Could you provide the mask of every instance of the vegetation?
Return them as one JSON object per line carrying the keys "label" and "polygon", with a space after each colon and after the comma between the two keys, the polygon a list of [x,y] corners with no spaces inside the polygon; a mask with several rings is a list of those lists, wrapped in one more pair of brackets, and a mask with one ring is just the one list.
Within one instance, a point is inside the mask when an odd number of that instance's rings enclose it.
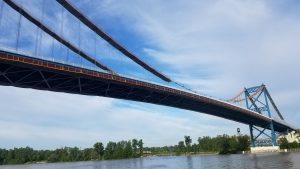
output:
{"label": "vegetation", "polygon": [[173,146],[155,147],[146,148],[143,150],[152,152],[152,154],[161,155],[167,155],[171,154],[175,155],[186,154],[191,154],[212,153],[217,153],[222,154],[235,153],[248,150],[250,144],[249,137],[246,135],[236,136],[220,135],[216,137],[211,137],[207,136],[203,137],[199,137],[197,143],[192,144],[192,140],[189,135],[184,137],[184,141],[180,141],[179,140],[178,145]]}
{"label": "vegetation", "polygon": [[299,141],[300,141],[300,129],[299,129],[295,131],[295,134]]}
{"label": "vegetation", "polygon": [[[291,149],[300,148],[300,143],[297,143],[296,141],[295,141],[291,143],[288,142],[287,138],[282,138],[279,140],[280,144],[280,149]],[[295,135],[298,140],[298,142],[299,142],[300,140],[300,131],[299,129],[295,131]]]}
{"label": "vegetation", "polygon": [[143,151],[143,141],[134,139],[133,140],[116,142],[109,142],[104,149],[102,142],[98,142],[94,144],[93,148],[81,149],[77,147],[72,148],[66,147],[54,150],[34,150],[30,147],[9,149],[11,150],[0,149],[0,164],[19,164],[39,162],[60,162],[83,161],[94,160],[115,159],[136,158],[141,156]]}
{"label": "vegetation", "polygon": [[280,141],[280,149],[289,149],[300,148],[300,143],[297,143],[295,140],[293,143],[289,143],[287,139],[285,138],[281,138]]}
{"label": "vegetation", "polygon": [[72,148],[68,147],[61,148],[54,150],[34,150],[30,147],[9,149],[11,150],[0,149],[0,164],[17,164],[41,162],[69,162],[76,161],[99,160],[119,159],[132,158],[137,158],[143,156],[143,151],[146,154],[151,153],[151,155],[171,155],[169,154],[178,155],[183,154],[218,153],[222,154],[235,153],[249,149],[249,137],[245,135],[239,136],[220,135],[216,137],[211,137],[207,136],[198,138],[197,143],[192,144],[192,140],[190,136],[184,136],[184,140],[177,143],[179,144],[174,146],[154,147],[143,147],[143,141],[135,139],[127,141],[111,142],[113,141],[108,142],[106,146],[104,147],[103,143],[99,142],[95,143],[92,148],[81,149],[77,147]]}

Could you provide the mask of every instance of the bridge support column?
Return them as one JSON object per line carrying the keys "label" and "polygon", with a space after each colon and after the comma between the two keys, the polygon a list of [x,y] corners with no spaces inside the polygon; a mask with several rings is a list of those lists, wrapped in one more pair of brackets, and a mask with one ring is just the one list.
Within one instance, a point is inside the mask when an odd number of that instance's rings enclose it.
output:
{"label": "bridge support column", "polygon": [[[272,118],[271,112],[269,106],[269,100],[271,103],[273,102],[268,95],[269,95],[267,90],[266,89],[265,85],[260,85],[262,86],[258,86],[250,88],[245,88],[244,92],[245,92],[246,101],[246,105],[249,110],[252,110],[257,112],[261,114],[264,112],[268,117]],[[250,131],[251,147],[253,147],[257,146],[257,139],[262,135],[266,136],[267,138],[271,140],[272,147],[273,146],[277,146],[277,140],[276,135],[274,130],[273,121],[270,122],[266,124],[260,129],[251,124],[249,126]],[[253,133],[254,129],[259,132],[258,133],[255,137]],[[271,131],[271,133],[269,136],[265,131],[266,129]]]}
{"label": "bridge support column", "polygon": [[273,146],[277,146],[277,139],[274,129],[273,122],[273,120],[270,124],[271,133],[272,141]]}
{"label": "bridge support column", "polygon": [[[256,147],[257,145],[257,139],[261,136],[263,135],[267,137],[271,142],[272,146],[277,146],[276,135],[274,131],[273,124],[272,122],[271,122],[267,124],[261,129],[253,125],[249,125],[250,133],[250,137],[251,147]],[[266,133],[266,129],[270,129],[271,131],[271,135],[270,135]],[[255,137],[253,133],[254,130],[257,131],[258,134]],[[268,141],[267,143],[263,143],[265,144],[269,144],[270,142]]]}
{"label": "bridge support column", "polygon": [[[272,140],[273,146],[277,146],[277,140],[276,135],[274,130],[273,121],[270,122],[270,127]],[[263,90],[264,92],[265,104],[266,109],[268,113],[268,115],[271,119],[272,117],[271,112],[269,106],[267,94],[267,91],[265,91],[267,89]]]}
{"label": "bridge support column", "polygon": [[253,137],[253,125],[249,125],[250,133],[250,137],[251,147],[255,147],[255,141]]}

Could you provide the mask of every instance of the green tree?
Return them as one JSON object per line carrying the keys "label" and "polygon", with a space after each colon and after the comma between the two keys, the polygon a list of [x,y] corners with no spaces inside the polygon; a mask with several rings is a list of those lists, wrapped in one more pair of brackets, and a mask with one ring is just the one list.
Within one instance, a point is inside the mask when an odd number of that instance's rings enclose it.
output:
{"label": "green tree", "polygon": [[249,149],[250,141],[250,140],[249,136],[245,135],[241,135],[243,136],[238,136],[237,141],[238,139],[238,144],[237,151],[245,151]]}
{"label": "green tree", "polygon": [[218,145],[217,140],[217,136],[216,138],[212,138],[208,136],[205,136],[201,138],[200,136],[198,139],[198,143],[199,151],[206,152],[211,152],[215,151],[214,152],[218,150],[217,145]]}
{"label": "green tree", "polygon": [[138,140],[137,139],[133,139],[132,142],[133,156],[136,157],[137,157],[138,151],[137,153],[138,149]]}
{"label": "green tree", "polygon": [[105,159],[114,159],[115,157],[114,158],[114,153],[116,149],[116,143],[115,142],[111,142],[111,141],[107,143],[107,146],[106,146],[104,155]]}
{"label": "green tree", "polygon": [[96,159],[97,157],[97,155],[93,148],[87,148],[82,150],[83,152],[82,151],[83,157],[83,159],[84,161]]}
{"label": "green tree", "polygon": [[179,141],[178,143],[177,150],[177,154],[181,154],[181,153],[185,152],[185,146],[184,141]]}
{"label": "green tree", "polygon": [[187,150],[187,152],[190,152],[191,142],[192,144],[192,138],[191,140],[190,136],[184,136],[185,143]]}
{"label": "green tree", "polygon": [[58,162],[59,161],[59,157],[58,154],[54,153],[52,154],[48,157],[47,161],[52,162]]}
{"label": "green tree", "polygon": [[5,164],[5,160],[7,156],[8,151],[4,149],[0,149],[0,165],[1,165]]}
{"label": "green tree", "polygon": [[131,141],[126,141],[128,142],[125,142],[124,152],[124,156],[121,158],[132,158],[133,156],[133,151]]}
{"label": "green tree", "polygon": [[298,139],[299,142],[300,140],[300,129],[299,129],[295,131],[295,134]]}
{"label": "green tree", "polygon": [[143,154],[143,144],[144,144],[142,139],[141,138],[138,142],[139,156],[140,158]]}
{"label": "green tree", "polygon": [[286,149],[290,148],[289,145],[288,140],[285,138],[280,138],[280,148],[282,149]]}
{"label": "green tree", "polygon": [[104,147],[102,143],[100,142],[96,142],[98,143],[95,143],[93,147],[94,147],[94,151],[95,151],[97,155],[97,159],[101,159],[103,157],[104,153]]}
{"label": "green tree", "polygon": [[220,139],[219,141],[220,145],[220,149],[219,154],[227,154],[231,152],[230,149],[231,147],[230,146],[229,137],[228,139],[227,135],[223,135]]}

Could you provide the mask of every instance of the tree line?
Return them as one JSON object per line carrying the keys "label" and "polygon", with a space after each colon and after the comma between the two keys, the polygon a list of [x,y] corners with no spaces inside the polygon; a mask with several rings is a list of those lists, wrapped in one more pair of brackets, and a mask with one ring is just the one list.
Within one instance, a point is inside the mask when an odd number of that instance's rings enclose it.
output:
{"label": "tree line", "polygon": [[[250,139],[248,135],[230,136],[225,134],[214,137],[207,136],[199,137],[194,143],[190,136],[185,136],[177,145],[158,147],[143,147],[143,140],[131,139],[133,140],[114,142],[110,141],[105,146],[100,142],[95,143],[92,148],[81,149],[77,147],[66,147],[53,150],[35,150],[29,147],[21,148],[16,148],[8,150],[4,149],[0,149],[0,164],[19,164],[39,162],[68,162],[77,161],[100,160],[136,158],[146,155],[171,155],[192,154],[211,153],[228,154],[237,153],[242,151],[246,151],[250,149]],[[280,149],[300,148],[300,143],[290,143],[284,138],[280,138]]]}
{"label": "tree line", "polygon": [[136,158],[143,156],[143,153],[149,152],[153,155],[158,154],[170,154],[179,155],[184,154],[209,153],[213,152],[222,154],[235,153],[242,151],[248,150],[250,144],[248,135],[234,136],[229,136],[224,134],[214,137],[205,136],[203,137],[199,137],[196,143],[192,144],[192,140],[190,136],[184,136],[183,140],[178,142],[178,144],[173,146],[153,147],[143,147],[143,143],[142,139],[138,140],[134,139],[126,141],[113,142],[111,141],[107,143],[105,147],[104,147],[103,143],[99,142],[95,143],[92,148],[81,149],[77,147],[65,147],[53,150],[35,150],[29,147],[9,149],[10,150],[0,149],[0,164],[19,164],[41,162],[69,162],[78,161],[101,160]]}
{"label": "tree line", "polygon": [[281,138],[280,141],[280,149],[291,149],[300,148],[300,143],[298,143],[295,141],[291,143],[290,144],[286,138]]}
{"label": "tree line", "polygon": [[100,160],[119,159],[134,158],[141,157],[143,153],[143,143],[142,139],[139,140],[135,139],[131,139],[133,140],[114,142],[111,141],[107,143],[106,147],[104,147],[103,143],[99,142],[95,143],[93,147],[89,148],[81,149],[77,147],[67,147],[61,148],[54,150],[35,150],[29,147],[21,148],[16,148],[8,150],[4,149],[0,149],[0,165],[7,164],[19,164],[39,162],[70,162],[77,161]]}
{"label": "tree line", "polygon": [[[291,143],[288,142],[287,138],[283,137],[284,138],[280,138],[279,141],[280,145],[280,149],[291,149],[300,148],[300,143],[297,143],[296,141],[295,141]],[[296,130],[294,134],[295,134],[295,135],[298,140],[298,142],[299,142],[300,140],[300,129]]]}
{"label": "tree line", "polygon": [[224,154],[235,153],[243,151],[249,150],[250,140],[249,136],[245,135],[235,136],[230,136],[225,134],[223,135],[219,135],[215,137],[206,136],[202,137],[199,137],[196,143],[192,144],[192,140],[190,136],[184,136],[183,140],[178,142],[178,144],[173,146],[156,147],[144,148],[145,152],[146,151],[152,152],[152,154],[161,154],[159,155],[168,154],[172,154],[176,155],[185,154],[190,154],[211,153],[215,153]]}

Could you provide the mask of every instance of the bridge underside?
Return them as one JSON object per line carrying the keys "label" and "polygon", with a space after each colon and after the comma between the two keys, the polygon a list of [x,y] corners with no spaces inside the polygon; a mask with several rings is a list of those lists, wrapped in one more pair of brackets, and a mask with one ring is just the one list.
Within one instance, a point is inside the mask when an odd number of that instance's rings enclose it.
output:
{"label": "bridge underside", "polygon": [[[33,58],[26,56],[1,51],[0,54],[0,85],[21,87],[24,88],[29,88],[52,91],[95,96],[101,96],[136,101],[156,104],[179,108],[208,114],[247,124],[252,124],[258,126],[263,127],[270,122],[270,119],[263,117],[256,113],[225,103],[205,97],[150,83],[140,81],[133,79],[89,70],[44,60]],[[279,122],[274,122],[274,130],[278,132],[284,132],[288,130],[294,130],[289,127]]]}

